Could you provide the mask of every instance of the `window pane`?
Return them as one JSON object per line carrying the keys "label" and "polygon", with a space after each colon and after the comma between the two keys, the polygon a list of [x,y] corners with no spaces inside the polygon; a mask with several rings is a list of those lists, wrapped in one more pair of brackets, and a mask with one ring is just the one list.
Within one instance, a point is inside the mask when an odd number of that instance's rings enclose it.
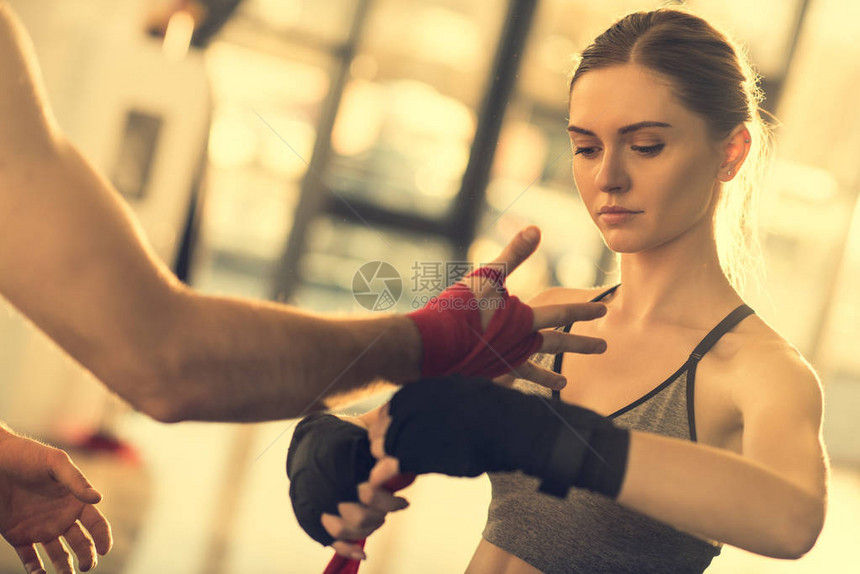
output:
{"label": "window pane", "polygon": [[[333,46],[344,43],[348,35],[358,2],[354,0],[244,0],[230,25],[235,32],[241,29],[243,33],[252,34],[257,42],[264,41],[268,43],[287,42],[292,38],[299,37],[303,42],[316,41]],[[260,37],[270,35],[268,39]]]}
{"label": "window pane", "polygon": [[269,297],[271,265],[280,257],[292,224],[292,217],[317,135],[316,130],[321,103],[329,89],[329,60],[324,54],[296,51],[292,60],[223,42],[210,46],[207,56],[215,102],[209,145],[209,159],[206,171],[206,195],[202,220],[201,241],[194,272],[194,284],[204,288],[235,293],[234,288],[243,286],[239,294]]}
{"label": "window pane", "polygon": [[[345,223],[334,218],[324,216],[315,220],[308,232],[308,247],[299,264],[303,284],[294,295],[292,302],[302,307],[324,311],[367,313],[375,311],[396,312],[409,312],[421,307],[445,286],[441,280],[436,284],[436,271],[443,274],[452,252],[446,241],[413,234],[405,231]],[[380,261],[385,265],[374,265]]]}
{"label": "window pane", "polygon": [[505,13],[505,3],[435,1],[431,2],[381,0],[374,5],[356,57],[351,68],[352,80],[346,88],[335,126],[332,143],[333,155],[326,183],[342,197],[358,197],[393,211],[408,212],[435,218],[444,216],[459,188],[477,123],[476,116],[486,85]]}

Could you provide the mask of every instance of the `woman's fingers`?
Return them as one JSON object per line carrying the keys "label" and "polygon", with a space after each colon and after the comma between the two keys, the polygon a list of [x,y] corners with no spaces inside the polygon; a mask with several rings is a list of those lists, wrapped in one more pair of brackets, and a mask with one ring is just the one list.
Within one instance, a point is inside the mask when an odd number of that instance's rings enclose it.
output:
{"label": "woman's fingers", "polygon": [[97,508],[91,505],[86,505],[81,514],[79,520],[86,529],[93,541],[98,554],[103,555],[107,554],[112,546],[112,535],[110,525],[106,519]]}
{"label": "woman's fingers", "polygon": [[85,572],[95,567],[97,563],[97,557],[94,543],[78,522],[75,522],[63,535],[63,536],[71,549],[77,557],[80,570]]}
{"label": "woman's fingers", "polygon": [[347,502],[338,504],[338,512],[340,516],[324,513],[321,518],[322,525],[330,535],[338,540],[332,545],[339,554],[348,558],[363,560],[365,556],[361,547],[349,541],[360,540],[366,538],[383,525],[388,512],[403,509],[409,504],[403,499],[395,496],[381,488],[372,487],[369,483],[363,483],[359,488],[359,496],[363,504]]}
{"label": "woman's fingers", "polygon": [[381,526],[384,522],[384,514],[360,506],[354,503],[342,503],[337,506],[341,516],[324,513],[321,518],[322,525],[331,536],[339,540],[351,541],[364,539]]}
{"label": "woman's fingers", "polygon": [[36,545],[19,546],[15,548],[17,554],[28,574],[47,574],[43,563],[34,546]]}
{"label": "woman's fingers", "polygon": [[385,455],[384,450],[384,442],[386,433],[391,420],[388,411],[389,406],[387,402],[378,412],[378,414],[374,421],[370,424],[368,431],[368,440],[370,441],[371,453],[375,458],[380,459]]}
{"label": "woman's fingers", "polygon": [[370,485],[374,487],[380,487],[396,476],[400,474],[399,463],[398,459],[388,456],[383,456],[377,463],[371,471],[369,479]]}
{"label": "woman's fingers", "polygon": [[74,571],[71,556],[58,538],[54,540],[42,543],[45,550],[54,566],[55,569],[58,574],[74,574]]}
{"label": "woman's fingers", "polygon": [[327,513],[323,513],[321,517],[321,522],[326,531],[334,538],[346,538],[345,534],[346,526],[344,522],[340,517]]}
{"label": "woman's fingers", "polygon": [[382,526],[385,520],[386,512],[356,503],[338,503],[338,511],[348,531],[348,538],[364,538],[377,529]]}
{"label": "woman's fingers", "polygon": [[366,560],[366,555],[360,545],[345,541],[337,540],[330,546],[340,555],[346,558],[357,560]]}
{"label": "woman's fingers", "polygon": [[599,338],[565,333],[550,329],[540,331],[544,339],[538,352],[550,354],[567,353],[565,352],[584,354],[599,354],[605,352],[606,348],[606,340]]}
{"label": "woman's fingers", "polygon": [[385,488],[375,487],[366,481],[358,486],[359,500],[367,506],[385,512],[392,512],[404,509],[409,506],[408,500],[394,495]]}
{"label": "woman's fingers", "polygon": [[592,320],[606,315],[606,307],[603,303],[590,302],[585,303],[578,303],[551,305],[536,306],[532,308],[534,316],[534,328],[537,330],[568,325],[575,322]]}

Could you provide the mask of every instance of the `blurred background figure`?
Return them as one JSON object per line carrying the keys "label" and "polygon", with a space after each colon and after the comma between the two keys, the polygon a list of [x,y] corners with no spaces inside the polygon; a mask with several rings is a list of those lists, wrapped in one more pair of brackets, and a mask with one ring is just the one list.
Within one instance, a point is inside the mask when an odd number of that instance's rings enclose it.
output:
{"label": "blurred background figure", "polygon": [[[616,268],[573,188],[565,120],[571,55],[623,13],[659,6],[659,1],[511,0],[491,3],[465,0],[9,0],[33,38],[55,113],[68,136],[109,177],[134,209],[158,254],[186,281],[202,291],[286,301],[314,310],[371,313],[354,295],[356,273],[366,262],[386,261],[399,273],[403,291],[386,310],[407,312],[497,252],[514,232],[530,222],[543,228],[543,247],[510,282],[511,290],[525,297],[551,286],[585,287],[612,282]],[[825,389],[825,439],[833,464],[832,499],[824,531],[814,551],[796,563],[769,560],[727,548],[708,572],[849,572],[860,527],[860,452],[855,414],[860,404],[860,233],[858,212],[860,119],[851,96],[860,82],[860,44],[854,34],[860,7],[847,0],[693,0],[682,2],[745,42],[763,80],[766,109],[777,117],[776,160],[763,201],[762,238],[768,268],[764,281],[750,282],[744,298],[798,348],[821,374]],[[182,423],[169,429],[124,408],[10,309],[0,316],[0,418],[16,429],[63,446],[85,443],[90,454],[70,452],[105,497],[101,508],[114,525],[115,549],[100,562],[99,572],[232,573],[321,571],[330,554],[303,535],[294,520],[282,476],[293,421],[248,425]],[[403,494],[413,503],[409,512],[396,515],[369,542],[365,574],[462,570],[479,541],[489,497],[489,481],[426,477]],[[0,547],[0,572],[18,572],[17,557]],[[115,454],[92,454],[97,447]]]}

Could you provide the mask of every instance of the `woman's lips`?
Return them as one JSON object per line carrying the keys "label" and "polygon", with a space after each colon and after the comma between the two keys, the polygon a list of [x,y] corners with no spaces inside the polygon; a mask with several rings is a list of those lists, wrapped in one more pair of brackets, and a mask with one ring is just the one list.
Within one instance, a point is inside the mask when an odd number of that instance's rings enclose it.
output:
{"label": "woman's lips", "polygon": [[603,222],[610,225],[616,225],[626,223],[633,219],[637,215],[643,213],[640,211],[635,211],[617,207],[604,207],[599,210],[598,215]]}

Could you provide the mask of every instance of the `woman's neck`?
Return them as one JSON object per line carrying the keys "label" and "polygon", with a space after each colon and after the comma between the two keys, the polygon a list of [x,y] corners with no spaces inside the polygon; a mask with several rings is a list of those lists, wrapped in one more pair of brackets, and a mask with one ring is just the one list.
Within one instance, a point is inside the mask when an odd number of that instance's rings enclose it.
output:
{"label": "woman's neck", "polygon": [[613,298],[612,308],[619,318],[641,324],[666,321],[689,323],[698,319],[708,324],[739,304],[743,301],[726,278],[720,266],[716,247],[709,230],[701,230],[654,249],[639,253],[621,254],[621,273],[622,287]]}

